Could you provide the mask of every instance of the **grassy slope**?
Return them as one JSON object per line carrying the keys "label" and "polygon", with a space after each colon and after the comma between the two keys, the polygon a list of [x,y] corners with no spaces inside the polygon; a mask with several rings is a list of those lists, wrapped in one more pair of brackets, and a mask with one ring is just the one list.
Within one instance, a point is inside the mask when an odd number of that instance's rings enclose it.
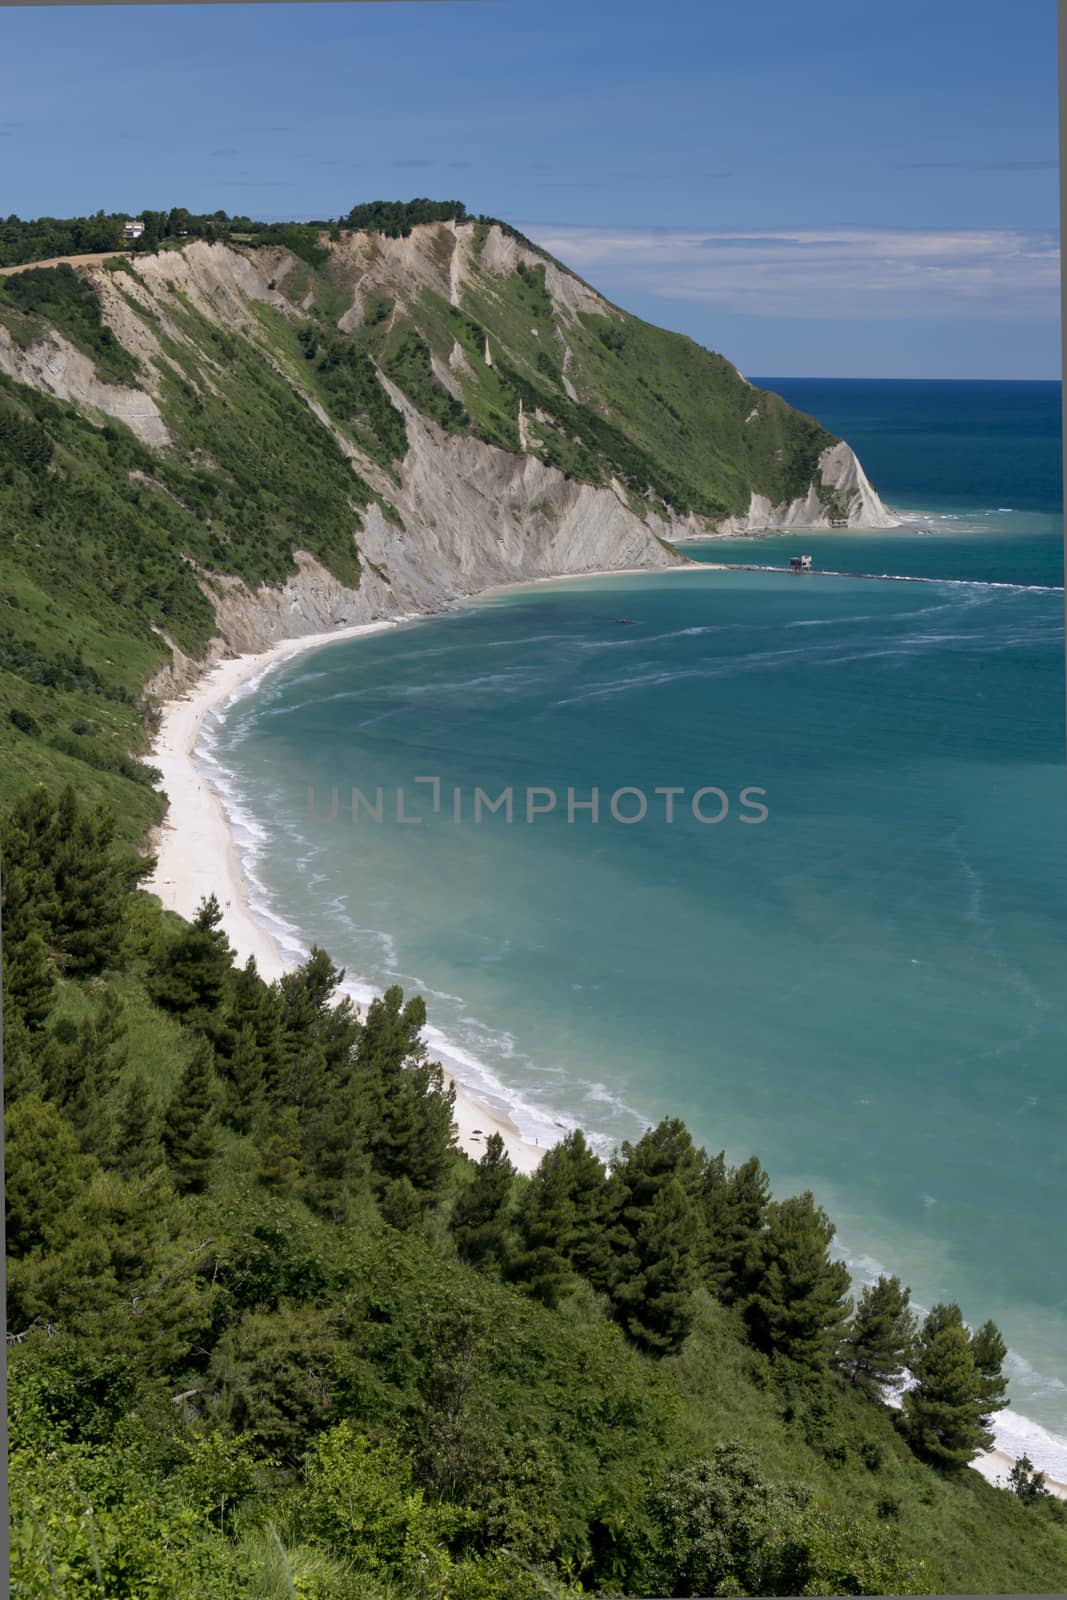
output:
{"label": "grassy slope", "polygon": [[[833,436],[775,396],[746,385],[729,362],[682,336],[663,331],[630,316],[582,316],[557,333],[557,320],[539,268],[503,277],[480,273],[466,286],[458,309],[428,290],[413,313],[366,332],[366,345],[417,405],[447,426],[470,431],[502,448],[517,449],[519,399],[527,412],[529,450],[574,476],[600,484],[617,477],[631,493],[635,506],[648,499],[664,514],[670,509],[716,518],[746,512],[753,490],[777,503],[804,495]],[[434,378],[398,368],[398,353],[414,332],[444,363],[458,342],[469,369],[462,376],[464,417]],[[572,354],[566,371],[579,399],[568,398],[563,382],[564,338]],[[492,366],[484,360],[487,336]]]}
{"label": "grassy slope", "polygon": [[[0,804],[34,778],[72,779],[115,804],[126,832],[134,835],[158,814],[158,801],[141,777],[131,779],[125,752],[144,748],[146,729],[137,701],[146,678],[168,658],[161,631],[195,656],[213,632],[213,614],[192,565],[258,582],[278,582],[294,570],[292,548],[308,549],[350,585],[360,582],[356,535],[371,494],[334,441],[259,348],[210,324],[198,311],[179,305],[171,311],[189,343],[158,337],[180,370],[164,369],[162,407],[176,440],[174,448],[151,452],[122,425],[97,426],[67,405],[0,378],[0,598],[5,626],[0,634]],[[29,713],[41,731],[22,733],[9,719],[12,708]],[[96,736],[76,727],[97,726]]]}
{"label": "grassy slope", "polygon": [[1059,1520],[1034,1517],[1031,1510],[969,1470],[955,1479],[941,1476],[919,1463],[894,1429],[891,1411],[873,1404],[843,1382],[809,1406],[768,1383],[766,1363],[745,1345],[731,1314],[707,1301],[693,1335],[675,1365],[687,1427],[695,1448],[706,1450],[711,1442],[742,1438],[753,1448],[769,1478],[810,1484],[818,1499],[845,1517],[902,1529],[908,1552],[922,1561],[921,1592],[996,1593],[1062,1587],[1067,1567],[1067,1530]]}
{"label": "grassy slope", "polygon": [[[509,277],[483,276],[463,296],[462,314],[439,301],[431,307],[437,327],[444,323],[464,346],[476,376],[466,384],[469,411],[476,418],[486,406],[499,410],[506,390],[511,425],[523,390],[528,414],[537,403],[554,419],[532,431],[557,450],[578,437],[599,466],[601,482],[615,473],[640,493],[649,486],[677,509],[714,517],[745,512],[753,489],[777,502],[806,494],[821,451],[835,438],[775,396],[748,386],[728,361],[683,336],[659,329],[627,314],[581,317],[561,329],[572,356],[567,371],[579,400],[569,401],[563,385],[564,350],[541,269],[529,269]],[[495,369],[490,375],[482,359],[487,331]],[[755,409],[759,420],[746,421]]]}

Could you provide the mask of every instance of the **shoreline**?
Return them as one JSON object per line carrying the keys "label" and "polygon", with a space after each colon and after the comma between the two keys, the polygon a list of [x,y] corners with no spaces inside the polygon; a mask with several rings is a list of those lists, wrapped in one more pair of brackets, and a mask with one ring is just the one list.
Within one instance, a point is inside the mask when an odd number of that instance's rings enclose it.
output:
{"label": "shoreline", "polygon": [[[231,700],[243,688],[282,663],[307,651],[394,628],[423,615],[417,613],[389,619],[339,627],[330,631],[287,640],[258,653],[225,657],[201,675],[190,689],[164,703],[150,759],[162,774],[161,790],[168,798],[168,812],[152,843],[157,865],[143,887],[158,897],[165,908],[191,920],[202,900],[214,892],[222,910],[222,927],[241,965],[254,955],[260,975],[270,983],[291,968],[273,935],[254,918],[249,905],[249,891],[222,798],[196,762],[196,750],[206,718]],[[532,1173],[545,1149],[528,1141],[505,1113],[488,1108],[462,1081],[445,1071],[456,1092],[454,1116],[458,1145],[477,1160],[490,1133],[499,1133],[517,1170]]]}
{"label": "shoreline", "polygon": [[[260,975],[272,982],[293,966],[274,937],[252,914],[246,880],[223,799],[195,759],[205,719],[275,667],[305,652],[398,627],[440,612],[416,612],[284,640],[258,653],[226,656],[202,673],[191,687],[163,704],[150,759],[163,775],[159,788],[168,798],[168,812],[152,841],[157,864],[143,887],[158,896],[164,907],[191,920],[202,900],[214,892],[222,910],[222,926],[241,964],[254,955]],[[491,1108],[444,1063],[446,1076],[455,1089],[454,1124],[459,1147],[477,1161],[489,1134],[499,1133],[518,1172],[533,1173],[548,1147],[527,1140],[505,1111]],[[539,584],[642,574],[647,568],[561,575],[496,586],[465,598],[465,603]],[[971,1465],[992,1485],[1003,1487],[1017,1458],[998,1444],[975,1458]],[[362,1009],[377,988],[357,979],[344,985]],[[731,570],[726,563],[689,562],[664,572]],[[1067,1501],[1067,1482],[1048,1478],[1045,1485],[1056,1498]]]}
{"label": "shoreline", "polygon": [[[970,1464],[971,1468],[979,1473],[984,1479],[995,1487],[1007,1489],[1009,1475],[1017,1460],[999,1447],[994,1448],[975,1457]],[[1067,1502],[1067,1484],[1049,1477],[1045,1478],[1045,1488],[1052,1497],[1061,1501]]]}

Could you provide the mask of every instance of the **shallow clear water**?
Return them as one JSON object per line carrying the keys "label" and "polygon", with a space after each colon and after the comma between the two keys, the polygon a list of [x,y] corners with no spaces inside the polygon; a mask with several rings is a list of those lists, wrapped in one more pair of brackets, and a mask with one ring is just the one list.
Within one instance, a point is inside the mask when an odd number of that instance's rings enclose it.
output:
{"label": "shallow clear water", "polygon": [[[1062,1274],[1067,1118],[1067,963],[1062,554],[1054,506],[999,512],[1023,498],[1017,481],[977,508],[963,483],[917,526],[881,535],[803,536],[818,564],[907,573],[955,580],[905,584],[750,572],[684,572],[539,585],[495,596],[458,613],[310,654],[281,667],[232,707],[209,739],[260,906],[294,950],[322,942],[355,978],[399,981],[426,992],[437,1045],[544,1143],[555,1123],[577,1121],[612,1142],[666,1113],[684,1115],[699,1139],[738,1158],[758,1151],[779,1190],[813,1187],[859,1272],[883,1262],[909,1280],[919,1303],[957,1298],[970,1319],[997,1319],[1013,1347],[1013,1405],[1067,1436],[1067,1297]],[[741,543],[745,558],[775,566],[798,546],[796,536]],[[893,493],[872,432],[861,449],[886,499],[907,506],[906,484]],[[690,797],[713,785],[730,803],[717,824],[694,817]],[[494,798],[510,786],[515,810],[472,820],[475,788]],[[525,819],[528,790],[555,792],[556,809]],[[373,804],[382,788],[382,821],[350,806],[354,786]],[[745,787],[761,788],[766,821],[738,800]],[[600,790],[600,818],[566,806]],[[657,788],[677,788],[672,822]],[[827,425],[857,437],[825,404]],[[705,795],[703,816],[723,810],[720,797]]]}

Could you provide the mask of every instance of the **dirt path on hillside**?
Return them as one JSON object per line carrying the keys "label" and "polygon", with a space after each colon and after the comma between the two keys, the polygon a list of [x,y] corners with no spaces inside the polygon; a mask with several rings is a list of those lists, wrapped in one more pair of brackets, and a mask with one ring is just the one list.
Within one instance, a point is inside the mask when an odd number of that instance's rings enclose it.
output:
{"label": "dirt path on hillside", "polygon": [[105,252],[68,255],[42,260],[38,260],[0,268],[0,278],[33,268],[53,268],[62,264],[79,265],[98,265],[117,256],[128,257],[131,252],[118,250]]}

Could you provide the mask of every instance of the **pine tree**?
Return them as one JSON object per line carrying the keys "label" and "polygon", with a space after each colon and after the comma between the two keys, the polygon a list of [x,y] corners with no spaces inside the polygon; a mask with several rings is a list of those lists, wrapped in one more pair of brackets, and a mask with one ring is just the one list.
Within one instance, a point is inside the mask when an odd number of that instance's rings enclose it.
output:
{"label": "pine tree", "polygon": [[401,1231],[413,1230],[421,1221],[424,1213],[420,1196],[409,1178],[405,1176],[398,1179],[387,1180],[381,1185],[378,1202],[382,1218],[391,1226]]}
{"label": "pine tree", "polygon": [[836,1348],[842,1325],[852,1309],[848,1297],[850,1282],[846,1266],[828,1256],[835,1229],[809,1193],[770,1204],[767,1228],[751,1242],[742,1281],[742,1312],[752,1343],[765,1353],[778,1355],[815,1370],[824,1366]]}
{"label": "pine tree", "polygon": [[425,1048],[421,1035],[426,1019],[425,1003],[417,996],[405,1003],[402,989],[394,984],[371,1002],[364,1020],[359,1046],[359,1062],[361,1071],[371,1083],[377,1080],[380,1085],[391,1085],[407,1063],[425,1059]]}
{"label": "pine tree", "polygon": [[31,1033],[38,1032],[43,1026],[54,1004],[56,987],[55,973],[42,934],[35,930],[18,939],[14,939],[5,925],[2,980],[3,1009],[5,1020],[19,1017]]}
{"label": "pine tree", "polygon": [[[300,1108],[302,1194],[323,1215],[334,1221],[342,1221],[355,1194],[365,1184],[368,1170],[365,1133],[368,1104],[357,1078],[356,1053],[361,1034],[359,1019],[348,997],[334,998],[345,974],[316,946],[301,967],[283,977],[277,991],[254,999],[254,986],[245,978],[243,988],[246,998],[253,997],[261,1039],[266,1042],[267,1097]],[[265,1005],[276,1006],[280,1036],[280,1057],[276,1074],[270,1059],[273,1024]]]}
{"label": "pine tree", "polygon": [[299,1113],[301,1194],[319,1213],[335,1222],[343,1220],[354,1196],[365,1183],[368,1169],[364,1131],[367,1107],[356,1080],[356,1048],[361,1032],[358,1018],[348,997],[334,998],[344,973],[317,947],[300,967],[283,977],[276,989],[264,986],[253,966],[238,977],[233,1015],[246,1017],[242,1047],[234,1056],[233,1071],[242,1070],[251,1085],[256,1070],[247,1030],[253,1031],[262,1071],[259,1098],[267,1104],[295,1107]]}
{"label": "pine tree", "polygon": [[110,1150],[112,1141],[110,1096],[126,1060],[125,1039],[126,1027],[119,1001],[109,990],[96,1010],[76,1024],[68,1017],[58,1017],[37,1048],[38,1078],[44,1093],[64,1112],[75,1128],[84,1147],[103,1159]]}
{"label": "pine tree", "polygon": [[875,1284],[864,1287],[853,1316],[845,1329],[836,1363],[851,1375],[852,1381],[875,1389],[898,1383],[913,1356],[917,1334],[916,1319],[910,1309],[910,1289],[902,1286],[897,1278],[882,1275]]}
{"label": "pine tree", "polygon": [[18,1100],[7,1112],[5,1130],[6,1170],[6,1242],[8,1254],[15,1258],[51,1243],[61,1233],[65,1217],[97,1169],[96,1159],[83,1153],[74,1130],[55,1105],[29,1093]]}
{"label": "pine tree", "polygon": [[509,1281],[551,1308],[557,1308],[572,1276],[572,1266],[568,1243],[574,1224],[575,1208],[571,1193],[566,1158],[560,1154],[561,1145],[547,1151],[522,1194],[515,1220],[519,1248],[506,1267]]}
{"label": "pine tree", "polygon": [[1006,1397],[1007,1381],[1002,1372],[1002,1366],[1007,1354],[1006,1344],[999,1330],[994,1323],[988,1321],[971,1334],[972,1353],[982,1382],[982,1396],[987,1415],[1004,1408],[1007,1403]]}
{"label": "pine tree", "polygon": [[57,849],[55,801],[44,786],[34,786],[23,795],[3,820],[0,830],[0,863],[5,947],[16,945],[32,933],[41,934],[47,946],[53,942],[55,921],[58,911],[53,864]]}
{"label": "pine tree", "polygon": [[628,1204],[640,1208],[650,1205],[658,1191],[672,1178],[678,1181],[689,1198],[695,1202],[701,1193],[705,1162],[704,1153],[696,1149],[685,1123],[676,1118],[667,1118],[648,1130],[636,1144],[624,1143],[620,1170],[625,1170]]}
{"label": "pine tree", "polygon": [[5,942],[15,946],[32,933],[38,933],[61,965],[78,974],[91,974],[116,961],[122,936],[123,918],[130,891],[151,871],[152,861],[114,846],[115,820],[103,806],[87,813],[71,785],[56,799],[41,785],[25,794],[9,813],[0,832],[0,862],[3,879]]}
{"label": "pine tree", "polygon": [[371,1128],[369,1136],[373,1165],[383,1178],[408,1177],[428,1205],[440,1197],[456,1146],[453,1115],[455,1100],[455,1087],[447,1082],[439,1062],[411,1061],[395,1081],[392,1092],[381,1106],[379,1123]]}
{"label": "pine tree", "polygon": [[[992,1446],[986,1390],[989,1381],[977,1365],[971,1338],[956,1304],[935,1306],[924,1321],[913,1369],[915,1385],[904,1393],[900,1426],[913,1450],[934,1465],[951,1470],[966,1466],[978,1452]],[[988,1357],[988,1349],[981,1348],[983,1356]]]}
{"label": "pine tree", "polygon": [[358,1107],[352,1098],[346,1082],[340,1085],[323,1075],[324,1094],[304,1104],[301,1110],[302,1138],[303,1196],[320,1214],[335,1222],[344,1221],[351,1201],[366,1181],[367,1167]]}
{"label": "pine tree", "polygon": [[308,959],[298,968],[281,979],[278,991],[278,1002],[283,1033],[283,1051],[288,1056],[299,1055],[312,1042],[321,1049],[331,1072],[347,1071],[361,1034],[360,1024],[351,1001],[346,995],[335,1001],[334,996],[345,975],[320,948],[314,946]]}
{"label": "pine tree", "polygon": [[590,1150],[581,1131],[575,1130],[546,1152],[521,1197],[515,1221],[521,1249],[509,1266],[508,1277],[545,1304],[556,1306],[573,1272],[601,1286],[610,1281],[611,1254],[606,1228],[611,1212],[607,1173],[601,1160]]}
{"label": "pine tree", "polygon": [[189,1063],[179,1081],[165,1113],[162,1138],[164,1151],[178,1188],[199,1193],[205,1186],[215,1147],[215,1111],[212,1069],[213,1053],[208,1041],[201,1041],[195,1049]]}
{"label": "pine tree", "polygon": [[110,1152],[114,1140],[109,1097],[117,1075],[117,1069],[106,1043],[100,1039],[91,1019],[84,1019],[80,1027],[68,1069],[70,1076],[69,1088],[60,1104],[77,1132],[83,1148],[103,1160]]}
{"label": "pine tree", "polygon": [[520,1250],[508,1262],[506,1267],[507,1279],[511,1284],[550,1309],[557,1309],[574,1279],[565,1257],[553,1245],[543,1244]]}
{"label": "pine tree", "polygon": [[693,1207],[690,1242],[699,1260],[701,1221],[699,1205],[704,1159],[703,1152],[697,1151],[683,1122],[669,1117],[647,1131],[637,1143],[624,1142],[613,1163],[608,1179],[605,1203],[607,1218],[606,1234],[610,1249],[601,1259],[602,1279],[593,1283],[599,1290],[610,1291],[619,1268],[619,1259],[629,1251],[643,1216],[653,1203],[659,1191],[673,1178],[680,1182]]}
{"label": "pine tree", "polygon": [[46,1098],[38,1045],[40,1036],[31,1034],[22,1017],[15,1013],[9,1014],[5,1006],[3,1021],[3,1097],[5,1106],[9,1106],[24,1095],[33,1094]]}
{"label": "pine tree", "polygon": [[757,1158],[752,1157],[737,1168],[727,1171],[724,1157],[722,1153],[705,1162],[701,1192],[705,1239],[703,1269],[710,1286],[726,1304],[733,1303],[737,1297],[750,1247],[765,1227],[770,1203],[770,1189],[768,1177]]}
{"label": "pine tree", "polygon": [[214,1296],[201,1274],[205,1239],[189,1207],[179,1202],[163,1168],[131,1183],[113,1171],[101,1171],[95,1164],[54,1225],[44,1247],[19,1259],[9,1277],[9,1305],[21,1326],[34,1319],[51,1323],[71,1336],[73,1345],[93,1361],[122,1361],[131,1369],[161,1373],[185,1369],[196,1346],[202,1348]]}
{"label": "pine tree", "polygon": [[279,1085],[278,1097],[285,1104],[295,1104],[304,1113],[322,1108],[330,1099],[330,1078],[327,1060],[321,1047],[313,1037],[304,1042],[303,1048],[291,1048]]}
{"label": "pine tree", "polygon": [[1014,1462],[1008,1477],[1007,1486],[1016,1497],[1028,1505],[1050,1500],[1051,1494],[1046,1485],[1046,1476],[1043,1471],[1035,1470],[1033,1462],[1024,1454]]}
{"label": "pine tree", "polygon": [[61,794],[56,810],[55,851],[52,863],[55,898],[53,937],[71,971],[81,974],[97,973],[117,960],[123,933],[124,912],[131,890],[152,870],[152,861],[114,848],[115,818],[104,806],[85,812],[74,789],[68,786]]}
{"label": "pine tree", "polygon": [[159,1117],[147,1076],[139,1068],[132,1076],[121,1099],[116,1123],[114,1143],[114,1163],[125,1178],[134,1179],[142,1177],[161,1163],[163,1156],[159,1133]]}
{"label": "pine tree", "polygon": [[648,1130],[636,1144],[625,1143],[606,1183],[604,1199],[606,1251],[596,1254],[588,1270],[593,1287],[609,1295],[614,1315],[639,1346],[661,1352],[677,1348],[687,1334],[703,1243],[700,1198],[705,1156],[694,1147],[686,1126],[679,1119],[665,1119],[656,1127]]}
{"label": "pine tree", "polygon": [[72,1063],[79,1032],[78,1026],[70,1017],[62,1015],[53,1019],[50,1028],[36,1041],[37,1073],[43,1097],[62,1107],[67,1104],[76,1085]]}
{"label": "pine tree", "polygon": [[671,1174],[656,1190],[652,1203],[640,1209],[632,1244],[620,1262],[611,1292],[612,1313],[631,1339],[649,1354],[671,1354],[680,1348],[692,1326],[693,1291],[696,1283],[696,1212],[681,1180]]}
{"label": "pine tree", "polygon": [[458,1252],[463,1259],[474,1265],[483,1266],[492,1263],[499,1267],[504,1264],[508,1253],[508,1209],[516,1171],[508,1155],[501,1135],[495,1132],[488,1137],[484,1152],[476,1167],[473,1179],[458,1197],[451,1219],[451,1228]]}
{"label": "pine tree", "polygon": [[261,1146],[258,1176],[265,1185],[281,1193],[294,1193],[302,1180],[301,1156],[302,1140],[299,1109],[294,1106],[285,1106],[275,1115]]}
{"label": "pine tree", "polygon": [[232,1053],[221,1068],[225,1083],[224,1121],[240,1134],[248,1133],[258,1120],[265,1100],[265,1079],[263,1058],[254,1026],[246,1021],[237,1036]]}
{"label": "pine tree", "polygon": [[[259,1079],[264,1097],[269,1100],[276,1096],[284,1056],[281,993],[278,986],[268,984],[260,977],[254,957],[250,957],[245,966],[234,973],[232,981],[232,1003],[227,1022],[223,1069],[232,1077],[228,1064],[232,1059],[247,1029],[251,1030],[259,1063]],[[246,1057],[241,1070],[248,1085],[250,1065]]]}
{"label": "pine tree", "polygon": [[421,1034],[426,1018],[424,1001],[418,996],[404,1004],[402,989],[394,985],[370,1003],[358,1047],[358,1086],[368,1108],[367,1138],[372,1164],[380,1181],[408,1176],[426,1203],[440,1194],[455,1147],[453,1120],[455,1088],[446,1081],[440,1064],[428,1062]]}
{"label": "pine tree", "polygon": [[569,1133],[543,1158],[554,1168],[558,1167],[567,1202],[566,1226],[559,1236],[561,1246],[573,1270],[595,1285],[604,1283],[608,1271],[609,1245],[605,1225],[611,1214],[611,1196],[607,1171],[604,1163],[589,1146],[580,1128]]}
{"label": "pine tree", "polygon": [[160,955],[148,982],[149,991],[158,1005],[177,1014],[190,1024],[210,1029],[227,989],[232,966],[233,954],[221,925],[221,910],[215,895],[203,900],[192,922]]}

